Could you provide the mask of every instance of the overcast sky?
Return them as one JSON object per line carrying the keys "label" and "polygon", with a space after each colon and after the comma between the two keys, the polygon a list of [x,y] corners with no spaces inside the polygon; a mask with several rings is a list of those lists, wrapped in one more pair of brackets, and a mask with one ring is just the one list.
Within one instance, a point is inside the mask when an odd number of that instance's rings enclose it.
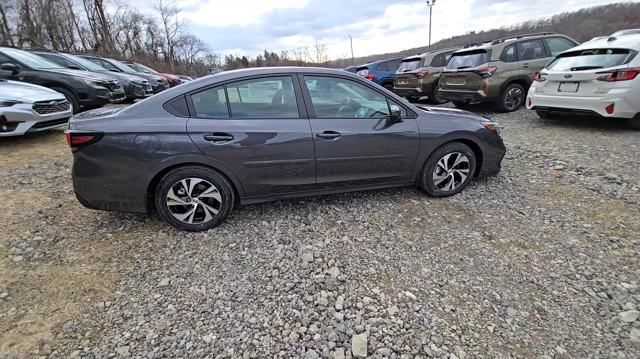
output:
{"label": "overcast sky", "polygon": [[[396,51],[426,45],[428,41],[428,10],[424,0],[175,0],[183,10],[183,16],[188,24],[189,30],[207,42],[213,52],[252,56],[265,50],[290,50],[307,46],[311,47],[316,42],[326,45],[331,58],[350,57],[348,34],[353,35],[355,56]],[[433,10],[432,41],[475,30],[482,30],[516,24],[524,21],[591,6],[623,1],[607,0],[437,0]]]}

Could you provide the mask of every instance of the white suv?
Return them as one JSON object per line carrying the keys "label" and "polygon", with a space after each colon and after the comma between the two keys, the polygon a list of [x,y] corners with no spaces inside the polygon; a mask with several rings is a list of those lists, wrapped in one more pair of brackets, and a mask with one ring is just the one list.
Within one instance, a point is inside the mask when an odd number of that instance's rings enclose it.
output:
{"label": "white suv", "polygon": [[47,88],[23,82],[0,80],[0,137],[23,135],[29,133],[43,131],[66,125],[72,115],[71,105],[64,95]]}
{"label": "white suv", "polygon": [[640,128],[640,54],[640,29],[618,31],[610,36],[596,38],[561,53],[533,78],[533,83],[529,90],[526,103],[527,108],[535,110],[541,118],[549,118],[556,114],[595,115],[606,118],[619,118],[628,119],[632,127]]}

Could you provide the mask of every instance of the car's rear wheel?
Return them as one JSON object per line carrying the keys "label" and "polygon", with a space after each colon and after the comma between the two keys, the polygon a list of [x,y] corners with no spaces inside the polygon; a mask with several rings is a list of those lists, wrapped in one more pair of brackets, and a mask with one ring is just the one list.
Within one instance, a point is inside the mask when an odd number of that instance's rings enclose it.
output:
{"label": "car's rear wheel", "polygon": [[497,109],[502,112],[511,112],[517,110],[524,102],[526,96],[524,87],[522,85],[515,83],[510,83],[504,90],[497,104]]}
{"label": "car's rear wheel", "polygon": [[394,87],[392,83],[387,83],[383,85],[384,88],[392,92],[394,92]]}
{"label": "car's rear wheel", "polygon": [[631,128],[638,130],[640,130],[640,115],[637,115],[636,117],[627,121],[628,126]]}
{"label": "car's rear wheel", "polygon": [[164,221],[181,230],[190,231],[204,231],[218,226],[224,221],[233,208],[234,198],[234,193],[231,185],[225,177],[217,172],[207,168],[195,166],[187,166],[170,171],[160,180],[155,193],[155,207]]}
{"label": "car's rear wheel", "polygon": [[439,90],[439,87],[436,85],[433,90],[432,94],[427,101],[431,104],[438,105],[445,104],[443,103],[449,102],[444,98],[443,98]]}
{"label": "car's rear wheel", "polygon": [[73,114],[77,114],[80,110],[80,105],[78,97],[71,91],[65,88],[56,87],[52,87],[51,89],[64,95],[65,97],[70,103],[72,107],[72,112]]}
{"label": "car's rear wheel", "polygon": [[475,172],[476,166],[476,157],[472,149],[460,142],[451,142],[440,147],[433,152],[427,160],[422,171],[419,185],[421,189],[430,195],[436,197],[444,197],[453,195],[463,190],[470,182]]}
{"label": "car's rear wheel", "polygon": [[461,109],[465,109],[469,107],[470,104],[468,102],[462,101],[452,101],[452,104],[456,107]]}

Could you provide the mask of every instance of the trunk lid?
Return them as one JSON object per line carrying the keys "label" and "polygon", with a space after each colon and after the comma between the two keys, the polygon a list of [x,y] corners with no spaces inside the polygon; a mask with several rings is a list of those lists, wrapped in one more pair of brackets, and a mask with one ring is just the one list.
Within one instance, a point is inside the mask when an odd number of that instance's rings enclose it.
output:
{"label": "trunk lid", "polygon": [[491,55],[491,51],[486,49],[471,49],[473,50],[460,51],[453,53],[442,74],[441,73],[440,87],[446,90],[461,90],[476,91],[481,88],[483,79],[481,75],[481,70],[486,69],[489,65]]}
{"label": "trunk lid", "polygon": [[565,96],[576,97],[574,96],[585,97],[600,97],[608,92],[614,86],[614,82],[599,81],[598,78],[603,76],[603,74],[597,74],[603,70],[599,69],[598,70],[578,71],[565,71],[547,72],[542,75],[546,80],[537,85],[545,95]]}

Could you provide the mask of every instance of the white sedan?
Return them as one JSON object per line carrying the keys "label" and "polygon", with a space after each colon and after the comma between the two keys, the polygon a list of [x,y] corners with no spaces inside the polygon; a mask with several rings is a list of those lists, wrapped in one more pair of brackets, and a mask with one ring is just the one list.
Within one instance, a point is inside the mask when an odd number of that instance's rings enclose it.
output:
{"label": "white sedan", "polygon": [[35,132],[48,130],[66,125],[72,115],[71,105],[62,94],[45,87],[22,82],[0,80],[0,137],[17,136]]}
{"label": "white sedan", "polygon": [[560,54],[533,78],[533,83],[529,90],[526,102],[527,108],[535,110],[542,119],[552,117],[558,114],[587,115],[605,118],[616,118],[627,119],[632,127],[640,128],[640,55],[640,29],[620,31],[610,36],[595,38]]}

